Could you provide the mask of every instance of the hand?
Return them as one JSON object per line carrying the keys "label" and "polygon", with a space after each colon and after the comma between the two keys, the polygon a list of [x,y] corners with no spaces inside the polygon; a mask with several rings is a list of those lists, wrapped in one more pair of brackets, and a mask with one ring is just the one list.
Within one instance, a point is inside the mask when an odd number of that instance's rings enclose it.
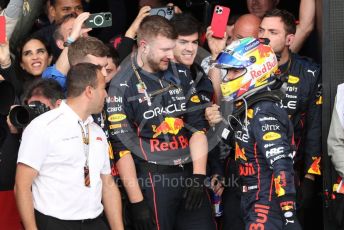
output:
{"label": "hand", "polygon": [[83,28],[83,25],[85,21],[89,18],[90,14],[89,12],[84,12],[79,15],[78,15],[73,24],[72,32],[71,33],[69,37],[75,41],[76,40],[84,34],[92,30],[92,28]]}
{"label": "hand", "polygon": [[301,186],[301,196],[302,194],[301,202],[301,207],[304,209],[308,209],[311,205],[313,197],[315,193],[315,184],[314,180],[310,179],[307,177],[305,177]]}
{"label": "hand", "polygon": [[[7,123],[9,130],[11,134],[18,134],[19,132],[17,128],[12,124],[10,120],[9,115],[7,117]],[[13,105],[12,107],[11,105],[11,110],[15,107],[19,105]]]}
{"label": "hand", "polygon": [[226,42],[228,37],[227,33],[225,32],[224,36],[222,39],[213,37],[213,31],[211,30],[211,26],[207,27],[206,36],[208,43],[209,48],[211,52],[212,58],[212,60],[215,60],[217,57],[226,46]]}
{"label": "hand", "polygon": [[187,187],[183,195],[183,197],[185,200],[185,209],[188,210],[194,210],[199,208],[202,206],[205,194],[204,182],[206,178],[206,176],[201,174],[193,174],[192,177],[188,178],[186,181],[186,185]]}
{"label": "hand", "polygon": [[221,176],[217,174],[216,174],[212,176],[211,181],[211,188],[216,195],[221,196],[224,190],[224,178]]}
{"label": "hand", "polygon": [[182,11],[178,6],[173,4],[174,3],[168,3],[167,6],[173,6],[174,13],[177,14],[181,14],[182,12]]}
{"label": "hand", "polygon": [[11,64],[10,52],[9,43],[6,38],[6,40],[5,43],[1,44],[0,45],[0,64],[2,68],[9,67]]}
{"label": "hand", "polygon": [[220,106],[214,104],[211,106],[206,108],[205,111],[205,117],[209,123],[210,126],[214,126],[218,123],[222,121],[222,116],[219,110]]}
{"label": "hand", "polygon": [[136,37],[137,31],[142,21],[146,16],[150,15],[151,6],[143,6],[140,10],[137,16],[126,32],[125,35],[125,37],[128,37],[134,39]]}
{"label": "hand", "polygon": [[154,221],[153,216],[149,207],[145,201],[146,200],[143,200],[137,203],[131,203],[130,208],[133,225],[135,230],[150,230],[155,229],[155,225]]}
{"label": "hand", "polygon": [[282,213],[282,217],[284,221],[284,230],[300,230],[302,229],[300,224],[296,216],[295,201],[295,197],[290,195],[285,195],[278,198],[279,199],[279,203]]}
{"label": "hand", "polygon": [[344,226],[344,205],[344,194],[339,193],[335,193],[335,198],[332,203],[332,215],[337,226],[338,228],[339,226],[341,230]]}

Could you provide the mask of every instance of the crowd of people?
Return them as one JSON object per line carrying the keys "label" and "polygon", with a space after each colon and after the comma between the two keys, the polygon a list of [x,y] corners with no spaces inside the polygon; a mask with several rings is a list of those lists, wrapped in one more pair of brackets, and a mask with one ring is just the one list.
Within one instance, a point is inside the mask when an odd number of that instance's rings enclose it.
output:
{"label": "crowd of people", "polygon": [[[321,67],[311,59],[298,54],[314,27],[315,15],[315,0],[301,0],[297,24],[294,14],[278,8],[279,0],[247,0],[247,14],[230,16],[223,38],[214,37],[211,26],[202,24],[189,12],[183,12],[177,5],[157,0],[140,1],[138,15],[123,35],[113,34],[111,39],[105,42],[90,34],[93,30],[84,25],[91,15],[83,9],[91,1],[73,0],[51,0],[43,1],[11,0],[2,12],[6,19],[6,42],[0,45],[0,88],[7,88],[1,92],[0,115],[0,204],[6,202],[10,208],[0,214],[0,229],[132,229],[136,230],[199,229],[209,230],[216,229],[283,229],[294,230],[310,228],[309,216],[322,174],[321,108],[322,104]],[[343,124],[342,88],[338,89],[337,101],[329,137],[329,151],[339,175],[343,176],[342,162]],[[50,23],[38,29],[31,29],[32,22],[38,17],[37,8],[44,9]],[[174,14],[170,20],[160,15],[150,15],[151,8],[172,6]],[[341,183],[335,188],[338,201],[344,202],[344,188]],[[337,220],[339,229],[343,225],[342,215]],[[26,23],[31,27],[18,31]]]}

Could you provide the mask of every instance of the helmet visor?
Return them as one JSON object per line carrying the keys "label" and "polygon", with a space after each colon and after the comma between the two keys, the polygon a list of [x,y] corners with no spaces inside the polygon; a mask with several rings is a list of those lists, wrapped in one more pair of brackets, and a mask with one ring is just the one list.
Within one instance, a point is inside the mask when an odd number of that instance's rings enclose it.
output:
{"label": "helmet visor", "polygon": [[236,79],[246,74],[247,70],[246,68],[231,68],[227,69],[227,74],[222,78],[222,82],[228,82]]}

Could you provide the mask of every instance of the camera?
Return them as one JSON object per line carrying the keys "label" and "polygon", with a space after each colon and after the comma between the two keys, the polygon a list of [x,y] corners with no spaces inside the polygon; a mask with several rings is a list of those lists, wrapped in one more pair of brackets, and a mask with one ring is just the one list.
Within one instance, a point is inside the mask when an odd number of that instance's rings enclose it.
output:
{"label": "camera", "polygon": [[103,13],[99,13],[91,14],[88,19],[84,22],[85,26],[89,28],[95,28],[108,27],[112,26],[112,16],[111,12],[101,12]]}
{"label": "camera", "polygon": [[216,6],[215,10],[216,14],[222,14],[223,12],[223,8],[220,6]]}
{"label": "camera", "polygon": [[174,16],[174,13],[173,6],[168,6],[166,7],[156,8],[152,8],[150,11],[150,15],[158,15],[164,17],[169,20]]}
{"label": "camera", "polygon": [[42,114],[50,110],[50,108],[44,104],[39,101],[34,101],[29,104],[30,105],[21,106],[17,106],[12,109],[9,114],[9,118],[12,124],[17,128],[23,128],[29,124],[33,119]]}

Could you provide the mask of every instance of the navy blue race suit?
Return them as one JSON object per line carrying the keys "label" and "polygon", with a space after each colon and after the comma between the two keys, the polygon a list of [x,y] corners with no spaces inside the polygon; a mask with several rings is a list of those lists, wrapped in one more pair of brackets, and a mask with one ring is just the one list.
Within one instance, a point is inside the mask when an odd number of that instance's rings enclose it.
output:
{"label": "navy blue race suit", "polygon": [[210,103],[211,103],[213,99],[214,91],[211,80],[208,77],[204,71],[201,66],[196,63],[193,63],[190,67],[191,76],[196,88],[197,94],[199,95],[200,99],[203,104]]}
{"label": "navy blue race suit", "polygon": [[320,166],[321,155],[322,149],[321,142],[321,110],[322,100],[320,67],[316,64],[308,59],[295,54],[291,54],[290,62],[280,67],[282,72],[287,71],[288,75],[288,79],[286,95],[282,102],[293,124],[295,141],[297,148],[297,152],[295,162],[300,173],[307,173],[317,175],[321,175]]}
{"label": "navy blue race suit", "polygon": [[[292,147],[293,139],[293,127],[285,110],[281,108],[281,104],[278,100],[274,101],[262,97],[258,101],[252,104],[248,100],[248,109],[238,115],[234,115],[238,121],[234,129],[235,143],[235,159],[237,163],[242,184],[242,190],[241,207],[245,224],[245,229],[282,229],[287,226],[291,229],[300,229],[295,214],[295,193],[293,163],[294,148]],[[241,103],[241,108],[245,105]],[[256,94],[251,97],[257,97]]]}
{"label": "navy blue race suit", "polygon": [[[196,92],[193,81],[190,77],[190,71],[186,67],[172,63],[167,70],[153,74],[147,72],[138,67],[136,63],[123,65],[121,71],[111,83],[108,94],[107,107],[109,126],[109,136],[113,149],[116,161],[127,154],[131,154],[134,159],[138,177],[144,198],[154,212],[157,229],[215,229],[215,223],[212,219],[210,201],[204,188],[204,195],[205,201],[199,209],[191,211],[185,209],[183,195],[186,181],[192,174],[192,166],[189,145],[189,139],[194,132],[204,132],[207,126],[204,116],[203,102]],[[139,77],[135,74],[132,65],[137,69]]]}
{"label": "navy blue race suit", "polygon": [[[300,186],[300,181],[299,177],[303,177],[307,173],[317,175],[321,174],[320,166],[321,152],[321,108],[322,102],[321,73],[319,65],[318,65],[307,58],[301,57],[296,54],[291,54],[290,61],[279,67],[282,74],[287,74],[288,80],[285,96],[282,99],[283,106],[286,110],[293,125],[295,145],[297,150],[294,160],[294,168],[302,175],[297,175],[296,186]],[[224,221],[226,226],[232,225],[233,221],[227,223],[227,220],[231,218],[233,215],[232,208],[227,204],[226,199],[233,203],[231,196],[239,197],[238,192],[233,192],[234,188],[226,188],[224,194],[226,220]],[[235,175],[235,169],[226,169],[230,176]],[[226,210],[231,213],[226,216]],[[242,220],[238,220],[238,226]],[[230,162],[231,158],[226,160]]]}
{"label": "navy blue race suit", "polygon": [[[321,76],[320,67],[309,59],[292,53],[290,57],[290,62],[280,67],[281,71],[288,73],[288,83],[285,98],[283,98],[283,104],[286,109],[294,127],[295,142],[297,149],[294,166],[296,175],[295,182],[297,189],[297,193],[299,210],[298,211],[299,219],[304,228],[312,228],[314,221],[312,220],[315,216],[306,211],[315,208],[321,208],[321,203],[320,198],[316,199],[315,194],[321,190],[321,183],[318,177],[321,173],[321,158],[322,150],[321,129],[322,97]],[[305,174],[318,175],[315,181],[311,180],[308,175],[305,178]]]}

